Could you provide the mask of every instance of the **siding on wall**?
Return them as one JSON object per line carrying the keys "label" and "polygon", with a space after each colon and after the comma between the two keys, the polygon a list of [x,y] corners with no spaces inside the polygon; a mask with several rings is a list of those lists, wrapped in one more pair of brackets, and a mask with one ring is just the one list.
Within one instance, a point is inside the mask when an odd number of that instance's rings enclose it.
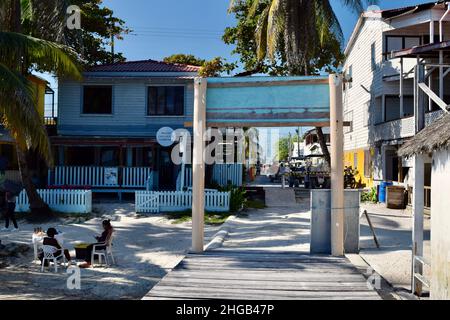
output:
{"label": "siding on wall", "polygon": [[[59,110],[58,131],[59,135],[88,136],[154,137],[158,129],[165,126],[169,126],[175,129],[184,127],[184,123],[192,120],[194,96],[193,80],[164,80],[152,79],[133,80],[127,79],[87,79],[82,83],[71,81],[59,81],[59,97],[58,106]],[[185,85],[185,115],[180,117],[176,116],[170,117],[147,117],[147,89],[148,85]],[[83,85],[100,84],[113,86],[113,115],[82,115]]]}
{"label": "siding on wall", "polygon": [[446,149],[435,153],[433,157],[432,177],[431,212],[431,278],[431,299],[450,300],[450,237],[448,236],[450,228],[450,216],[448,208],[450,207],[450,149]]}

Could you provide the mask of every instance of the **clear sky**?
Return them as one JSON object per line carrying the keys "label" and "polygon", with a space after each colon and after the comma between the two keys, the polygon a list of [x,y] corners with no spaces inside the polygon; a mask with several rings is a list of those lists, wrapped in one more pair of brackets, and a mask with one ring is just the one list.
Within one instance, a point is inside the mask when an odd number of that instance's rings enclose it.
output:
{"label": "clear sky", "polygon": [[[127,25],[134,31],[130,34],[125,36],[124,41],[116,41],[116,51],[123,53],[128,60],[140,60],[151,59],[160,60],[167,56],[177,53],[193,54],[204,59],[211,59],[218,56],[224,57],[231,62],[238,61],[239,57],[230,55],[234,47],[225,45],[221,39],[224,29],[235,24],[234,16],[227,13],[230,0],[104,0],[104,4],[113,10],[116,16],[126,21]],[[330,0],[340,21],[347,42],[359,17],[341,5],[343,1],[339,0]],[[429,2],[431,0],[379,0],[379,6],[383,9],[394,8]],[[51,86],[55,88],[56,82],[52,81]]]}
{"label": "clear sky", "polygon": [[[146,59],[160,59],[175,53],[190,53],[205,59],[210,59],[220,55],[231,61],[238,60],[239,57],[231,57],[232,47],[224,44],[221,39],[223,31],[227,26],[233,26],[235,22],[233,15],[226,13],[230,0],[104,0],[105,5],[114,10],[116,15],[126,21],[129,26],[135,31],[131,34],[126,36],[124,41],[117,42],[117,50],[124,53],[129,60]],[[330,0],[342,25],[347,40],[350,35],[359,17],[342,6],[342,0]],[[382,0],[378,2],[382,9],[401,7],[419,3],[430,2],[430,0]]]}

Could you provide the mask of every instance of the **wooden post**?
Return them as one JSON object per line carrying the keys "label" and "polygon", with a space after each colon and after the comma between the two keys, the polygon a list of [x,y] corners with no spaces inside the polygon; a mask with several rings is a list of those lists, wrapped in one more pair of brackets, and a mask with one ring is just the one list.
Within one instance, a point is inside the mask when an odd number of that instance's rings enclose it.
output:
{"label": "wooden post", "polygon": [[422,283],[415,278],[415,274],[423,275],[423,265],[415,260],[415,256],[423,257],[424,211],[424,157],[419,155],[414,157],[414,172],[413,207],[413,229],[412,234],[413,238],[412,259],[412,292],[420,297],[422,293]]}
{"label": "wooden post", "polygon": [[[411,270],[412,284],[412,292],[420,296],[422,293],[422,284],[420,281],[416,281],[415,274],[423,275],[423,267],[421,263],[416,262],[415,257],[418,256],[422,257],[423,255],[424,209],[424,157],[419,155],[414,157],[414,174],[413,197],[413,217],[412,240],[412,266]],[[423,130],[425,126],[425,96],[422,90],[418,86],[419,83],[423,83],[425,76],[425,66],[420,64],[416,68],[415,91],[415,99],[414,103],[415,109],[415,132],[416,134]]]}
{"label": "wooden post", "polygon": [[193,154],[193,183],[192,216],[192,251],[196,253],[202,253],[204,250],[204,195],[205,173],[205,164],[203,155],[204,153],[205,146],[203,137],[206,130],[206,100],[207,80],[203,78],[196,78],[194,81],[194,105],[193,128],[194,141]]}
{"label": "wooden post", "polygon": [[342,97],[343,87],[343,76],[335,74],[329,76],[330,94],[330,101],[331,153],[331,240],[332,256],[344,256],[344,178],[343,155],[343,144],[344,140],[343,125],[343,101]]}

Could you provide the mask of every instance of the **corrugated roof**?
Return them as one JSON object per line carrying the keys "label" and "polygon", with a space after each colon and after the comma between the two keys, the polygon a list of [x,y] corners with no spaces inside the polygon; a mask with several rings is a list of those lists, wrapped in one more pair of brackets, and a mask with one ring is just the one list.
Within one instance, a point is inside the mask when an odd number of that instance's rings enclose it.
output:
{"label": "corrugated roof", "polygon": [[410,6],[392,9],[382,11],[382,17],[385,19],[391,19],[400,16],[404,14],[411,14],[416,13],[434,8],[437,5],[445,5],[446,0],[440,0],[438,1],[425,3],[423,4],[419,4],[414,6]]}
{"label": "corrugated roof", "polygon": [[86,72],[156,72],[166,72],[195,73],[199,72],[200,68],[201,67],[188,65],[179,64],[175,64],[152,60],[142,60],[140,61],[131,61],[95,66],[87,69]]}

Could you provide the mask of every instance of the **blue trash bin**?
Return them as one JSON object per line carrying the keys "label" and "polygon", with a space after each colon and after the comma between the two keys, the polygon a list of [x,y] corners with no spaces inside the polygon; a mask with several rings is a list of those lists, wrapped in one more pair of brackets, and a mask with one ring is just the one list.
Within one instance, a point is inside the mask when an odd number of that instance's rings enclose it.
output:
{"label": "blue trash bin", "polygon": [[384,203],[386,203],[387,189],[387,187],[392,186],[393,186],[393,183],[391,182],[383,182],[380,184],[379,193],[379,202]]}

